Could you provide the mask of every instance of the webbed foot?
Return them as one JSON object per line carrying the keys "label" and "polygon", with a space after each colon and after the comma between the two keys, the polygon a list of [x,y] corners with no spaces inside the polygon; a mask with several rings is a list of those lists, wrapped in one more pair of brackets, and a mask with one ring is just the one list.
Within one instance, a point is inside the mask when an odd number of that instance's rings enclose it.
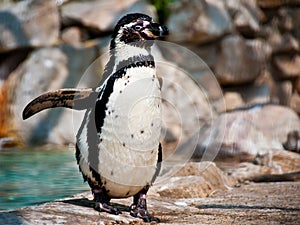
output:
{"label": "webbed foot", "polygon": [[106,212],[111,214],[115,214],[116,215],[121,214],[121,211],[114,207],[108,202],[110,202],[110,198],[107,195],[105,191],[100,190],[96,189],[97,190],[93,190],[95,205],[94,204],[94,209],[100,212]]}
{"label": "webbed foot", "polygon": [[159,219],[153,216],[149,213],[147,209],[146,198],[146,194],[142,193],[138,193],[138,194],[134,196],[134,202],[130,207],[130,214],[131,216],[143,219],[144,222],[154,222],[152,221],[159,223],[160,221]]}
{"label": "webbed foot", "polygon": [[100,212],[106,212],[111,214],[115,214],[116,215],[121,214],[121,211],[116,208],[112,206],[108,203],[95,202],[95,204],[94,209]]}

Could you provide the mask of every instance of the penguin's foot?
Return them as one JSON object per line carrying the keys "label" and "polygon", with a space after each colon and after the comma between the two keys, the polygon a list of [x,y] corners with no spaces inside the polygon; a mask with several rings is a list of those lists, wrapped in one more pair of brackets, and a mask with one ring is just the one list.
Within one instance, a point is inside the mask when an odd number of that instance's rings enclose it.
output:
{"label": "penguin's foot", "polygon": [[146,202],[146,194],[142,193],[138,193],[138,194],[134,196],[134,202],[130,207],[130,214],[131,216],[143,219],[144,222],[154,222],[152,221],[159,223],[160,221],[158,218],[154,217],[148,212]]}
{"label": "penguin's foot", "polygon": [[106,212],[111,214],[115,214],[116,215],[121,214],[121,211],[116,208],[112,206],[108,203],[104,203],[96,202],[95,203],[94,209],[100,212]]}
{"label": "penguin's foot", "polygon": [[98,189],[94,189],[93,191],[94,199],[95,202],[94,209],[100,212],[106,212],[111,214],[115,214],[116,215],[121,214],[121,211],[114,207],[109,203],[110,199],[107,195],[106,192]]}

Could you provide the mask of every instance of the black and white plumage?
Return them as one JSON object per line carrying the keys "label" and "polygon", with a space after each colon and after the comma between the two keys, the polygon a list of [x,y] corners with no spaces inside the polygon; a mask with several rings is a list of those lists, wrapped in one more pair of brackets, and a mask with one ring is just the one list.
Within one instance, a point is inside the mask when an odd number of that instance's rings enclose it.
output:
{"label": "black and white plumage", "polygon": [[62,106],[77,109],[87,108],[83,121],[77,135],[76,154],[77,162],[84,178],[89,184],[95,197],[95,208],[100,211],[118,214],[119,210],[111,206],[109,202],[111,198],[120,198],[134,196],[134,201],[130,208],[133,216],[142,218],[146,221],[157,221],[158,219],[153,217],[148,213],[146,205],[146,193],[160,171],[160,163],[162,159],[162,150],[159,142],[161,125],[161,98],[160,85],[156,75],[154,59],[150,52],[153,40],[168,33],[168,29],[164,26],[154,22],[151,17],[143,14],[135,13],[124,16],[116,25],[110,45],[110,58],[103,75],[106,79],[101,86],[94,89],[70,89],[47,93],[39,97],[28,104],[23,113],[24,119],[46,108]]}

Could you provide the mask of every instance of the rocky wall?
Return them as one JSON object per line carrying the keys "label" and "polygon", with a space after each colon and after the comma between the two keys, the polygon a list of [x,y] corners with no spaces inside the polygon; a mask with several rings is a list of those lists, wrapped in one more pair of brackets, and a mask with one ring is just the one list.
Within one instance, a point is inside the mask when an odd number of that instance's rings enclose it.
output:
{"label": "rocky wall", "polygon": [[[300,1],[264,0],[193,0],[167,1],[166,9],[167,17],[159,14],[151,1],[141,0],[123,1],[119,0],[65,1],[47,1],[39,0],[11,1],[7,0],[0,3],[0,149],[18,145],[65,144],[74,143],[75,138],[72,126],[74,115],[70,110],[57,109],[46,111],[27,121],[21,120],[21,114],[24,107],[31,99],[47,91],[67,87],[76,87],[83,73],[95,59],[106,51],[114,25],[120,17],[129,12],[143,12],[155,18],[165,18],[164,23],[170,28],[170,36],[165,40],[188,48],[201,57],[214,74],[219,86],[207,82],[207,99],[193,91],[195,84],[188,83],[180,76],[174,76],[174,82],[183,83],[192,93],[193,99],[192,103],[202,112],[195,118],[183,117],[183,121],[190,129],[201,130],[194,157],[198,157],[210,149],[218,148],[218,154],[222,156],[239,156],[241,160],[253,160],[259,155],[263,155],[270,149],[281,150],[285,147],[299,152],[299,134],[294,142],[289,145],[287,135],[300,130],[300,52],[299,48],[300,32]],[[171,146],[179,140],[178,123],[170,114],[166,105],[164,115],[171,119],[170,126],[166,127],[164,145]],[[163,87],[163,94],[177,101],[180,110],[186,109],[180,96],[174,96],[174,86]],[[89,80],[84,82],[87,87],[94,86],[95,80]],[[214,109],[208,113],[208,109],[212,104]],[[162,52],[162,57],[167,57],[166,52]],[[75,115],[75,120],[80,120],[80,116]],[[203,79],[196,75],[195,80]],[[210,120],[213,113],[214,122]],[[104,66],[100,62],[99,69]],[[193,123],[194,119],[201,123]],[[225,105],[219,104],[225,100]]]}

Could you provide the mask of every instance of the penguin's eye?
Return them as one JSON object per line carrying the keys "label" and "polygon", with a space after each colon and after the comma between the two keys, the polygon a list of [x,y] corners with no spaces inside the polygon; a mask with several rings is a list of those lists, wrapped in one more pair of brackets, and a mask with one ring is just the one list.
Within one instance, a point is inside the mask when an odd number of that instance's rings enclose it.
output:
{"label": "penguin's eye", "polygon": [[135,26],[134,27],[135,32],[136,31],[140,31],[143,27],[141,25],[137,25]]}

